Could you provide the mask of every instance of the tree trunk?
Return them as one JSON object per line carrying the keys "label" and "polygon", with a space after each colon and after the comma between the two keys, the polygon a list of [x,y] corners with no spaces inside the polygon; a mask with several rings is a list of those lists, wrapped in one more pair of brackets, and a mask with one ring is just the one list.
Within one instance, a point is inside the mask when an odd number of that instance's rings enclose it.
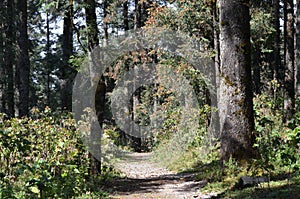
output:
{"label": "tree trunk", "polygon": [[254,139],[253,131],[254,127],[253,108],[253,101],[251,69],[250,38],[250,31],[249,0],[220,0],[220,58],[221,62],[220,73],[220,96],[218,104],[219,105],[221,128],[221,158],[222,162],[226,161],[231,157],[237,160],[241,163],[248,160],[253,157],[253,149],[252,147]]}
{"label": "tree trunk", "polygon": [[14,92],[14,64],[15,56],[14,49],[15,33],[14,29],[15,25],[14,21],[14,1],[7,1],[7,30],[5,35],[6,37],[6,48],[4,57],[6,81],[7,86],[6,87],[4,96],[6,97],[5,101],[7,105],[5,108],[6,110],[6,114],[10,117],[14,117],[15,113]]}
{"label": "tree trunk", "polygon": [[[0,20],[0,43],[0,91],[1,103],[0,107],[1,107],[0,111],[4,113],[6,112],[6,103],[5,90],[6,86],[5,67],[5,26],[6,16],[7,16],[4,10],[5,9],[0,9]],[[5,8],[5,4],[4,1],[0,1],[0,4],[1,8]]]}
{"label": "tree trunk", "polygon": [[280,56],[280,0],[274,0],[274,24],[275,32],[273,45],[274,47],[274,79],[276,79],[279,83],[283,83],[284,76],[283,73],[284,73],[282,68]]}
{"label": "tree trunk", "polygon": [[[213,29],[214,35],[213,46],[215,54],[214,59],[214,68],[211,75],[212,79],[212,85],[215,85],[215,90],[210,93],[211,102],[211,106],[212,106],[217,109],[217,104],[219,96],[219,80],[220,72],[219,74],[220,68],[220,51],[219,30],[218,31],[219,24],[219,15],[217,7],[217,2],[215,1],[212,8],[213,22]],[[210,133],[209,138],[211,147],[215,144],[216,139],[220,137],[220,130],[219,111],[217,110],[212,110],[211,114]]]}
{"label": "tree trunk", "polygon": [[141,7],[141,2],[140,4],[139,0],[135,0],[135,24],[134,28],[137,29],[142,27],[142,15],[141,17],[142,12]]}
{"label": "tree trunk", "polygon": [[129,1],[125,0],[123,4],[123,25],[124,31],[125,31],[129,30],[129,26],[128,13],[128,2]]}
{"label": "tree trunk", "polygon": [[[98,32],[97,22],[96,15],[96,11],[95,0],[85,0],[86,5],[85,9],[86,15],[86,21],[88,40],[88,55],[91,56],[91,53],[93,49],[99,45]],[[98,83],[97,89],[95,95],[95,104],[96,112],[100,126],[102,126],[103,120],[103,116],[105,101],[105,84],[104,82],[101,78]],[[99,160],[94,157],[90,154],[89,153],[90,159],[90,173],[91,177],[95,179],[96,175],[97,177],[101,172],[101,160]],[[91,134],[98,133],[103,133],[101,132],[93,132],[92,130]],[[93,74],[91,74],[92,81],[93,81]],[[92,136],[90,137],[98,137],[96,136],[90,135]],[[93,59],[90,56],[89,60]],[[90,72],[93,73],[93,71]],[[104,100],[101,99],[104,98]]]}
{"label": "tree trunk", "polygon": [[63,42],[62,46],[63,58],[63,64],[61,68],[60,69],[61,77],[62,81],[60,86],[61,90],[61,109],[64,110],[71,111],[72,107],[72,82],[74,78],[75,75],[73,75],[75,72],[70,66],[68,62],[73,53],[73,26],[72,22],[73,12],[73,6],[71,3],[65,12],[64,20],[63,33]]}
{"label": "tree trunk", "polygon": [[107,13],[108,4],[107,0],[104,0],[103,5],[103,27],[104,33],[105,45],[107,45],[108,35],[108,25],[106,21]]}
{"label": "tree trunk", "polygon": [[18,60],[18,69],[17,73],[19,73],[20,82],[19,83],[19,102],[18,106],[19,110],[19,116],[21,117],[27,115],[28,115],[29,107],[29,86],[30,68],[29,51],[28,53],[29,45],[28,35],[27,28],[28,30],[27,23],[28,14],[27,11],[27,1],[25,0],[18,0],[17,2],[17,6],[19,15],[18,20],[18,21],[17,44],[19,53],[17,54],[19,55]]}
{"label": "tree trunk", "polygon": [[293,0],[285,0],[284,3],[284,45],[285,63],[284,61],[285,67],[284,89],[284,109],[283,122],[287,122],[292,117],[294,113],[295,101],[294,77],[294,31],[295,33],[294,26],[294,14],[293,16],[294,7]]}
{"label": "tree trunk", "polygon": [[46,75],[46,96],[47,106],[50,106],[51,108],[51,63],[50,59],[51,55],[50,46],[50,24],[49,17],[49,13],[47,10],[46,17]]}
{"label": "tree trunk", "polygon": [[261,60],[261,50],[259,45],[255,45],[255,43],[253,49],[254,49],[253,56],[253,63],[252,61],[253,67],[253,75],[254,89],[253,89],[256,94],[260,94],[261,92],[261,64],[260,66]]}
{"label": "tree trunk", "polygon": [[300,3],[298,0],[297,2],[296,19],[296,59],[295,61],[297,73],[296,80],[296,91],[297,97],[300,97]]}
{"label": "tree trunk", "polygon": [[85,0],[86,6],[85,8],[86,16],[87,33],[88,39],[88,48],[91,53],[92,49],[99,45],[98,32],[97,22],[96,13],[96,9],[95,0]]}

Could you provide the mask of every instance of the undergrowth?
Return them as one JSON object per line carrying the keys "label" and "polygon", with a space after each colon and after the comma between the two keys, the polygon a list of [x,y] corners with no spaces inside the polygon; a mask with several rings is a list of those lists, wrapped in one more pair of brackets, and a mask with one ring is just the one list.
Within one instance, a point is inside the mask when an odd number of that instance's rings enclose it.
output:
{"label": "undergrowth", "polygon": [[[199,180],[207,180],[206,186],[200,190],[203,192],[215,192],[220,193],[218,198],[283,198],[289,194],[295,196],[300,194],[299,180],[300,156],[300,129],[299,110],[288,123],[282,123],[282,111],[278,108],[282,102],[280,98],[275,100],[264,93],[254,98],[255,128],[256,140],[254,146],[260,156],[244,166],[240,166],[234,159],[231,159],[221,167],[219,155],[220,142],[216,142],[212,146],[207,143],[207,130],[205,126],[205,115],[210,109],[202,110],[200,117],[200,128],[196,134],[188,132],[191,135],[196,135],[185,150],[178,152],[173,150],[172,146],[176,145],[175,140],[169,138],[160,141],[161,145],[157,147],[154,152],[157,161],[161,162],[170,169],[180,172],[196,172]],[[264,177],[267,181],[256,186],[244,189],[240,189],[237,185],[241,176]],[[176,156],[172,162],[166,158],[172,156],[172,154]],[[176,125],[176,116],[173,118],[169,117]],[[172,134],[175,132],[163,132],[166,134]],[[297,111],[299,108],[299,102],[297,102]],[[181,130],[177,129],[178,133]]]}
{"label": "undergrowth", "polygon": [[101,176],[97,179],[97,183],[91,182],[89,174],[89,161],[88,154],[80,138],[80,136],[76,128],[75,122],[69,114],[54,113],[48,108],[41,112],[36,109],[33,110],[30,117],[5,119],[5,115],[0,115],[0,198],[6,198],[11,199],[18,198],[22,199],[33,198],[107,198],[108,194],[101,190],[101,183],[114,177],[115,173],[110,169],[103,169]]}

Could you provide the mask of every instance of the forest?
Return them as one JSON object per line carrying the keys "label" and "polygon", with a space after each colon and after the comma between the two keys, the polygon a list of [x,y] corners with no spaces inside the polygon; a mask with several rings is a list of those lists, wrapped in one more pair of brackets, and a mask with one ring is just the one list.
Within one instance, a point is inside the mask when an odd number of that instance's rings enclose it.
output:
{"label": "forest", "polygon": [[291,0],[91,0],[0,0],[0,199],[51,198],[262,198],[299,198],[300,191],[300,2]]}

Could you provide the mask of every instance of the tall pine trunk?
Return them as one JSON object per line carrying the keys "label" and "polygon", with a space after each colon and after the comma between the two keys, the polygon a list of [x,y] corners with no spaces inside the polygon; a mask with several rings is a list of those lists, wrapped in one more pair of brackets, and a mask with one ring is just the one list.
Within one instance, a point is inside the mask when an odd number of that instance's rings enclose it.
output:
{"label": "tall pine trunk", "polygon": [[[85,9],[86,19],[87,30],[88,40],[88,52],[89,60],[93,61],[92,60],[91,55],[92,50],[99,45],[98,32],[97,22],[96,15],[96,7],[95,0],[85,0],[86,5]],[[100,126],[102,126],[103,121],[103,117],[105,102],[105,87],[106,89],[105,82],[101,78],[98,83],[98,84],[95,95],[95,104],[96,112]],[[95,177],[99,175],[101,172],[101,160],[99,160],[94,157],[90,154],[90,173],[91,177],[95,179]],[[94,76],[92,69],[91,72],[91,79],[92,85],[94,84],[93,80]],[[92,134],[101,133],[103,132],[93,132],[93,129],[91,133]],[[95,136],[91,135],[91,137],[97,137],[99,136]]]}
{"label": "tall pine trunk", "polygon": [[[0,9],[0,42],[1,40],[0,45],[0,99],[1,97],[0,111],[4,113],[6,112],[5,108],[6,104],[5,100],[5,94],[4,90],[6,85],[5,74],[5,68],[4,70],[5,64],[4,56],[5,52],[5,46],[4,42],[5,38],[5,21],[5,15],[6,17],[4,10],[2,9]],[[4,8],[5,6],[4,1],[0,1],[0,4],[1,8]]]}
{"label": "tall pine trunk", "polygon": [[294,31],[295,33],[294,24],[294,7],[293,0],[285,0],[284,3],[284,56],[285,54],[284,63],[285,68],[284,89],[284,110],[283,121],[286,122],[291,118],[294,112],[295,102],[294,76],[294,62],[295,58],[294,51]]}
{"label": "tall pine trunk", "polygon": [[253,106],[253,97],[252,88],[250,42],[250,29],[249,0],[220,0],[220,58],[221,62],[220,71],[220,96],[218,104],[219,105],[221,128],[221,158],[222,162],[227,161],[231,157],[237,160],[241,163],[248,160],[253,157],[253,147],[252,149],[254,138],[253,132],[254,127]]}
{"label": "tall pine trunk", "polygon": [[61,109],[64,110],[71,111],[72,103],[72,84],[74,77],[76,73],[71,67],[69,63],[69,60],[73,53],[73,26],[72,22],[73,12],[73,6],[71,3],[65,11],[64,17],[63,34],[62,53],[63,51],[63,64],[60,69],[60,72],[62,81],[60,86],[61,92]]}
{"label": "tall pine trunk", "polygon": [[129,26],[128,11],[128,1],[126,0],[123,2],[123,25],[124,31],[125,31],[129,30]]}
{"label": "tall pine trunk", "polygon": [[300,3],[298,0],[297,2],[296,19],[296,57],[295,61],[297,74],[296,75],[296,93],[297,97],[300,97]]}
{"label": "tall pine trunk", "polygon": [[15,28],[14,9],[15,9],[14,5],[14,1],[7,1],[7,11],[6,15],[7,19],[7,26],[6,30],[7,30],[5,35],[6,37],[6,43],[4,59],[5,66],[6,84],[5,94],[4,95],[6,99],[5,100],[6,104],[5,111],[9,118],[10,117],[14,117],[15,113],[14,92],[14,67],[15,53],[14,49],[15,41]]}
{"label": "tall pine trunk", "polygon": [[273,51],[274,59],[274,79],[275,79],[280,83],[282,83],[284,78],[283,77],[283,71],[281,63],[280,48],[280,0],[274,0],[274,27],[275,31],[273,44],[274,48],[274,53]]}
{"label": "tall pine trunk", "polygon": [[28,53],[29,47],[28,32],[27,20],[28,16],[27,9],[27,1],[25,0],[18,0],[17,2],[18,14],[19,12],[18,21],[17,39],[18,55],[18,65],[17,67],[18,71],[17,71],[19,79],[19,83],[18,87],[19,91],[19,102],[18,106],[19,110],[19,116],[21,117],[27,115],[28,115],[29,107],[29,94],[30,78],[29,80],[30,74],[30,68],[29,51]]}
{"label": "tall pine trunk", "polygon": [[142,13],[141,2],[140,4],[139,0],[135,0],[134,3],[135,1],[135,15],[134,28],[137,29],[142,27]]}

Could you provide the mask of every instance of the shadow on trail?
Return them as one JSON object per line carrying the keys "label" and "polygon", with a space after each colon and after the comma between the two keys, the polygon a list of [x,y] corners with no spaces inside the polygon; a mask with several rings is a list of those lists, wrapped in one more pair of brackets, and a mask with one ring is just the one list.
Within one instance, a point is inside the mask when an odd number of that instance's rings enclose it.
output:
{"label": "shadow on trail", "polygon": [[171,186],[170,189],[174,189],[177,192],[188,192],[194,189],[198,189],[204,187],[207,183],[205,180],[201,181],[196,180],[195,174],[185,173],[180,173],[176,174],[170,174],[152,177],[146,179],[128,178],[122,178],[116,179],[104,185],[104,190],[105,190],[111,193],[116,193],[124,195],[134,194],[153,193],[162,191],[162,187],[166,185]]}

